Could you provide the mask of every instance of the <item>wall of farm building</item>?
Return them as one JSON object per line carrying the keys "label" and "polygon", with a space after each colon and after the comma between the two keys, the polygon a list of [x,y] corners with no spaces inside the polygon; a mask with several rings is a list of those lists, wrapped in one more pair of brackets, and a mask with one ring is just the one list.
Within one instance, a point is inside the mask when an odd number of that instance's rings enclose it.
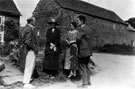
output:
{"label": "wall of farm building", "polygon": [[45,39],[45,35],[46,31],[49,26],[46,22],[52,18],[56,18],[59,23],[58,29],[59,27],[61,30],[62,36],[62,40],[65,39],[66,33],[70,28],[70,25],[71,21],[75,21],[76,17],[81,14],[85,15],[87,18],[87,23],[93,31],[93,43],[92,41],[93,47],[100,47],[106,44],[120,44],[131,45],[133,38],[131,34],[127,29],[127,26],[116,22],[111,22],[113,21],[106,20],[99,18],[86,14],[72,10],[68,9],[65,9],[60,6],[54,1],[56,0],[41,0],[37,6],[34,12],[33,11],[33,16],[36,17],[37,23],[36,22],[36,27],[40,30],[40,34],[41,38]]}

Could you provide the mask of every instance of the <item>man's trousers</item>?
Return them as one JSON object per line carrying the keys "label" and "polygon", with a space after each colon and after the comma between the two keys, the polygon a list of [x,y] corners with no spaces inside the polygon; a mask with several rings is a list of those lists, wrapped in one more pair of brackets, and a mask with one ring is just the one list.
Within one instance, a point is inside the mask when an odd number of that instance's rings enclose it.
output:
{"label": "man's trousers", "polygon": [[31,50],[27,53],[26,58],[25,67],[24,74],[23,83],[24,83],[27,84],[25,83],[29,84],[32,76],[35,65],[35,56],[34,51]]}
{"label": "man's trousers", "polygon": [[79,68],[82,79],[82,83],[84,84],[88,84],[90,82],[90,78],[91,72],[89,68],[88,67],[89,60],[90,56],[87,57],[79,58]]}

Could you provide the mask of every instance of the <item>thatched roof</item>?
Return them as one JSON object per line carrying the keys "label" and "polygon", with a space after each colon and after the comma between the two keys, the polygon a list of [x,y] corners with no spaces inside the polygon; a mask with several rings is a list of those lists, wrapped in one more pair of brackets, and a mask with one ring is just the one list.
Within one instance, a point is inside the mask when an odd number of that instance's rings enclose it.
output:
{"label": "thatched roof", "polygon": [[17,8],[13,0],[0,0],[0,13],[8,14],[9,15],[13,15],[20,16],[21,14]]}
{"label": "thatched roof", "polygon": [[127,21],[125,21],[128,25],[128,29],[127,27],[128,31],[130,31],[135,32],[135,18],[132,18]]}
{"label": "thatched roof", "polygon": [[129,23],[135,30],[135,17],[134,17],[132,18],[131,18],[127,21],[125,22]]}
{"label": "thatched roof", "polygon": [[112,11],[99,7],[83,1],[77,0],[56,0],[57,3],[62,7],[66,9],[69,9],[84,13],[89,15],[93,16],[107,20],[123,24],[127,25],[126,24],[117,14]]}

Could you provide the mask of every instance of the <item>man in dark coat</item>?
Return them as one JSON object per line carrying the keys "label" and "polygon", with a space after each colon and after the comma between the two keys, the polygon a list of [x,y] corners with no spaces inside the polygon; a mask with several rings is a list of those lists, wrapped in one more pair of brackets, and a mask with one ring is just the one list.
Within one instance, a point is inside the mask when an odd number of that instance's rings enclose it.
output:
{"label": "man in dark coat", "polygon": [[23,62],[22,67],[25,67],[23,68],[24,70],[24,79],[23,77],[24,88],[29,89],[34,88],[34,86],[30,84],[30,83],[34,69],[35,69],[35,58],[38,50],[37,46],[37,42],[36,37],[34,30],[35,30],[34,23],[35,25],[35,18],[33,17],[31,17],[27,19],[27,23],[28,22],[26,26],[24,28],[22,32],[22,39],[20,44],[25,47],[25,51],[24,54],[25,52],[22,62]]}
{"label": "man in dark coat", "polygon": [[60,30],[55,26],[58,25],[56,21],[54,20],[56,19],[50,19],[52,20],[47,23],[51,25],[51,26],[48,30],[47,28],[46,38],[46,42],[45,55],[44,60],[43,64],[44,62],[43,67],[43,71],[46,72],[51,76],[56,76],[58,74],[59,66],[59,61],[60,47]]}
{"label": "man in dark coat", "polygon": [[91,41],[92,35],[92,30],[85,24],[86,22],[86,17],[82,15],[81,15],[77,17],[78,24],[80,27],[78,29],[79,32],[77,38],[78,42],[78,46],[79,50],[78,49],[79,55],[78,53],[79,57],[79,68],[82,79],[82,87],[86,87],[87,85],[91,85],[90,78],[91,72],[89,68],[88,69],[88,64],[90,61],[90,56],[92,56],[92,48],[91,44],[92,40]]}

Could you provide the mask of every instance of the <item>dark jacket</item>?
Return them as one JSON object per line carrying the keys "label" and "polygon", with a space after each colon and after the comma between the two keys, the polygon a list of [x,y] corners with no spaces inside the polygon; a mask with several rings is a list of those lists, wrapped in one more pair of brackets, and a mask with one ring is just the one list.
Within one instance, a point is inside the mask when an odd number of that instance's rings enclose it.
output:
{"label": "dark jacket", "polygon": [[46,37],[46,53],[49,49],[50,51],[50,43],[53,43],[57,48],[56,54],[57,52],[59,54],[61,50],[60,47],[60,30],[56,28],[53,29],[55,29],[53,33],[52,31],[52,28],[50,28],[47,30]]}
{"label": "dark jacket", "polygon": [[28,24],[21,30],[20,35],[19,45],[20,49],[20,56],[18,62],[18,64],[20,68],[21,72],[24,72],[25,66],[26,56],[29,50],[33,50],[35,53],[36,55],[38,53],[36,36],[33,30],[31,30],[35,28],[33,28],[29,25]]}
{"label": "dark jacket", "polygon": [[26,56],[29,50],[34,50],[35,54],[37,54],[37,44],[35,35],[32,29],[34,28],[30,27],[28,24],[21,30],[20,35],[19,45],[18,45],[20,49],[20,56],[18,61],[18,65],[19,65],[21,71],[24,72],[25,66]]}
{"label": "dark jacket", "polygon": [[77,38],[78,42],[77,40],[79,51],[79,56],[80,58],[85,57],[91,56],[92,54],[92,44],[91,46],[92,40],[91,41],[92,37],[92,30],[86,25],[83,27],[78,28],[79,33],[78,34]]}
{"label": "dark jacket", "polygon": [[35,53],[36,55],[38,50],[37,44],[38,45],[36,37],[34,30],[36,28],[34,28],[27,24],[25,27],[23,33],[22,31],[23,36],[21,41],[23,45],[25,45],[27,50],[30,51],[28,50],[33,50]]}
{"label": "dark jacket", "polygon": [[[52,32],[52,28],[48,28],[50,29],[47,29],[46,38],[46,42],[45,53],[44,57],[43,66],[44,69],[53,70],[57,70],[58,72],[59,68],[59,61],[60,47],[60,30],[56,28],[55,28],[54,32]],[[50,43],[53,43],[56,47],[56,51],[52,50],[50,47]]]}

